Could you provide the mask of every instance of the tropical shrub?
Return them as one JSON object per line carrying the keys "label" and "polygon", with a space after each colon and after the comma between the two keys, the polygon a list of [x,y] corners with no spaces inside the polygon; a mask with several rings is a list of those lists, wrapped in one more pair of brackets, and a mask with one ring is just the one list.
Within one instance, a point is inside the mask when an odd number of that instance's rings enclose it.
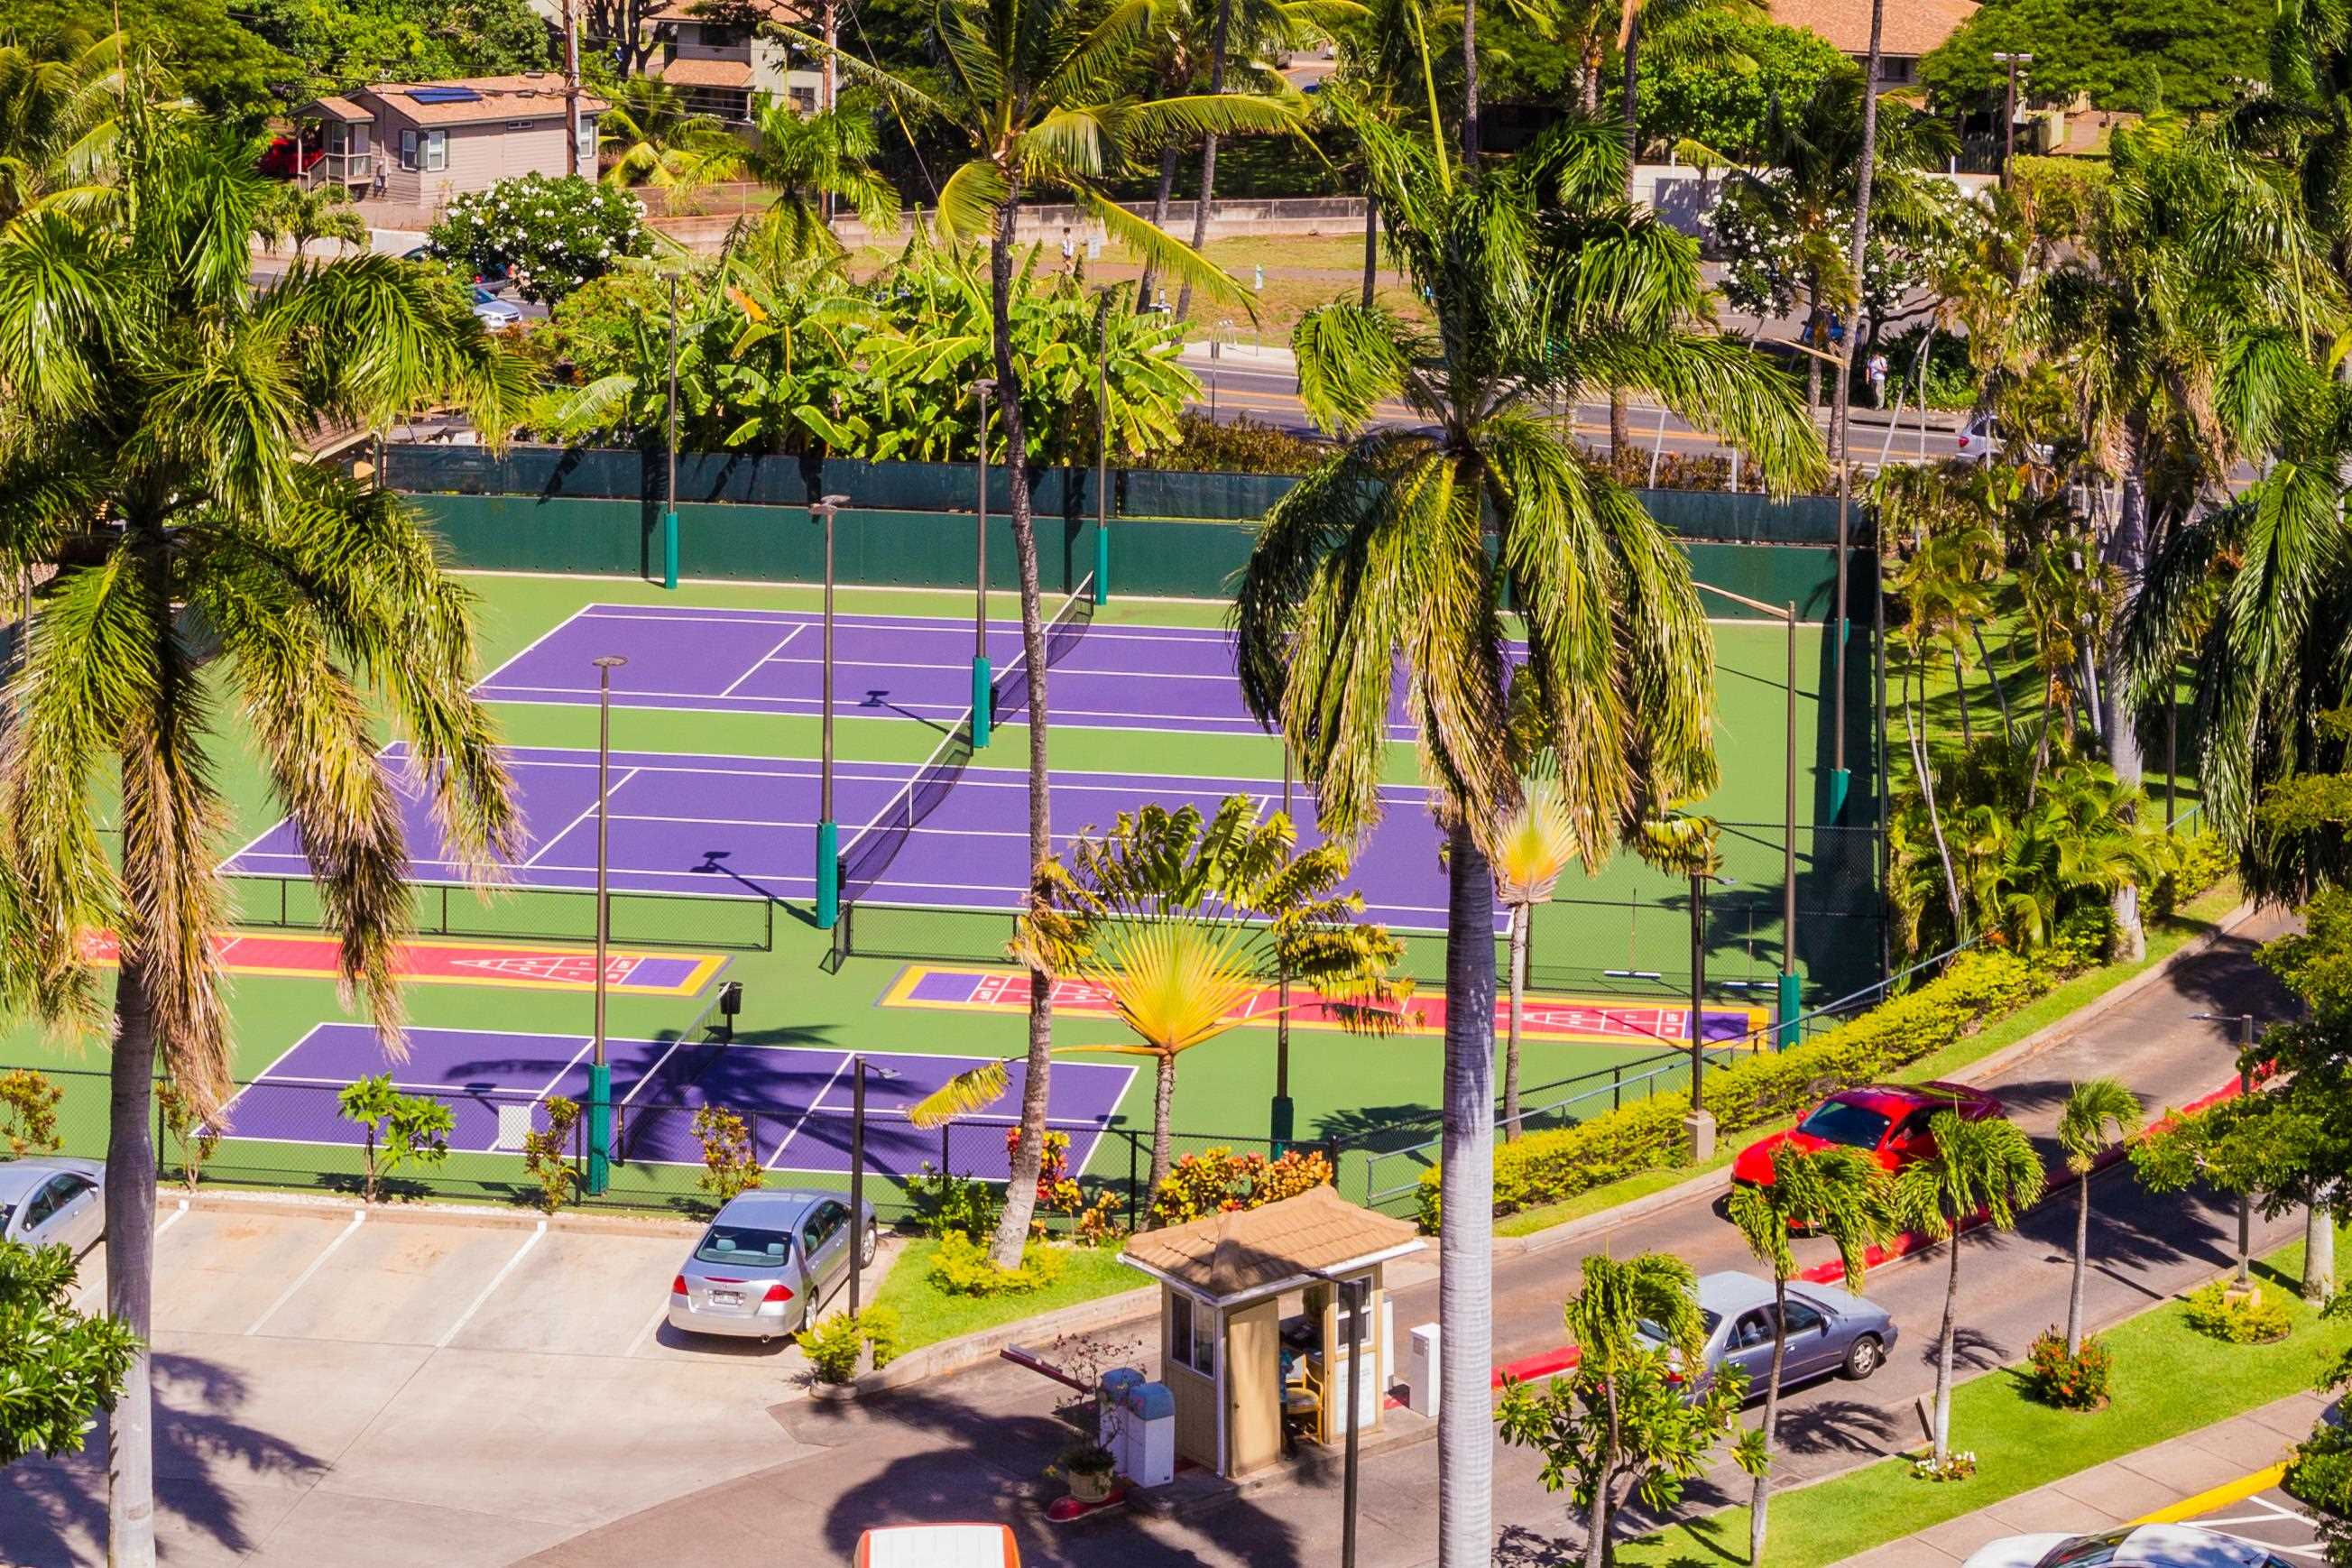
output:
{"label": "tropical shrub", "polygon": [[2318,1512],[2331,1548],[2330,1563],[2344,1563],[2347,1556],[2340,1547],[2352,1547],[2352,1430],[2324,1418],[2306,1439],[2291,1448],[2281,1482],[2285,1491]]}
{"label": "tropical shrub", "polygon": [[174,1080],[165,1078],[158,1081],[156,1091],[159,1115],[166,1131],[179,1146],[181,1156],[181,1175],[187,1191],[194,1193],[199,1185],[202,1169],[215,1151],[221,1135],[210,1124],[199,1122],[189,1100]]}
{"label": "tropical shrub", "polygon": [[20,1068],[0,1073],[0,1141],[11,1157],[57,1152],[62,1146],[58,1137],[57,1110],[64,1092],[44,1075],[33,1069]]}
{"label": "tropical shrub", "polygon": [[953,1233],[973,1237],[992,1235],[1003,1200],[990,1184],[937,1170],[927,1162],[906,1183],[907,1194],[915,1213],[916,1228],[923,1235],[938,1238]]}
{"label": "tropical shrub", "polygon": [[509,268],[524,298],[551,304],[614,268],[621,258],[645,254],[650,247],[642,201],[625,191],[576,177],[553,177],[533,173],[456,196],[428,233],[427,247],[434,258],[468,265],[483,276]]}
{"label": "tropical shrub", "polygon": [[522,1139],[525,1171],[540,1184],[540,1206],[551,1215],[566,1201],[576,1196],[583,1179],[571,1156],[583,1110],[579,1102],[562,1095],[550,1095],[542,1103],[549,1123],[546,1129],[526,1132]]}
{"label": "tropical shrub", "polygon": [[763,1174],[747,1123],[740,1114],[720,1106],[706,1105],[696,1110],[691,1123],[692,1133],[699,1146],[705,1168],[697,1184],[723,1204],[742,1193],[763,1185]]}
{"label": "tropical shrub", "polygon": [[2235,1294],[2227,1281],[2216,1280],[2190,1293],[2184,1300],[2185,1317],[2190,1327],[2211,1337],[2239,1344],[2267,1344],[2284,1339],[2291,1331],[2291,1321],[2284,1303],[2258,1292]]}
{"label": "tropical shrub", "polygon": [[1222,1146],[1181,1157],[1171,1164],[1168,1177],[1152,1197],[1149,1211],[1155,1225],[1176,1225],[1213,1212],[1254,1209],[1333,1182],[1332,1165],[1320,1151],[1293,1149],[1273,1161],[1255,1152],[1239,1153]]}
{"label": "tropical shrub", "polygon": [[[1779,1053],[1752,1056],[1707,1072],[1703,1095],[1722,1135],[1728,1136],[1787,1119],[1819,1097],[1825,1086],[1867,1082],[1936,1053],[2049,991],[2084,962],[2082,952],[2068,946],[2026,956],[1999,951],[1963,953],[1939,977],[1804,1044]],[[1657,1096],[1567,1128],[1528,1134],[1496,1149],[1495,1202],[1497,1215],[1559,1202],[1618,1179],[1678,1163],[1687,1144],[1680,1124],[1687,1103],[1672,1096]],[[1417,1204],[1421,1224],[1432,1231],[1439,1226],[1439,1168],[1433,1165],[1421,1175]]]}
{"label": "tropical shrub", "polygon": [[854,1380],[861,1353],[870,1347],[875,1369],[886,1366],[899,1353],[903,1343],[901,1323],[894,1308],[872,1305],[856,1315],[839,1311],[804,1327],[797,1337],[818,1382],[837,1384]]}
{"label": "tropical shrub", "polygon": [[14,1243],[0,1243],[0,1468],[37,1450],[53,1457],[79,1452],[100,1411],[112,1408],[137,1351],[138,1339],[121,1320],[74,1308],[77,1264],[68,1247],[53,1246],[34,1249]]}
{"label": "tropical shrub", "polygon": [[2113,1364],[2112,1353],[2099,1335],[2085,1335],[2074,1355],[2067,1353],[2064,1332],[2053,1326],[2037,1338],[2031,1347],[2023,1377],[2029,1395],[2058,1408],[2088,1411],[2102,1408],[2108,1403]]}
{"label": "tropical shrub", "polygon": [[1024,1247],[1018,1268],[1001,1269],[989,1258],[986,1242],[959,1232],[952,1232],[939,1237],[929,1277],[937,1288],[950,1294],[982,1297],[1029,1293],[1051,1285],[1061,1274],[1065,1263],[1059,1252],[1047,1244],[1033,1240]]}
{"label": "tropical shrub", "polygon": [[454,1114],[448,1106],[429,1097],[398,1093],[389,1072],[356,1080],[338,1093],[339,1114],[363,1129],[363,1201],[375,1202],[381,1184],[404,1164],[438,1165],[448,1153],[447,1137],[454,1129]]}
{"label": "tropical shrub", "polygon": [[1167,470],[1303,476],[1315,470],[1330,456],[1330,445],[1243,415],[1221,424],[1200,413],[1187,412],[1180,416],[1176,442],[1151,454],[1150,467]]}

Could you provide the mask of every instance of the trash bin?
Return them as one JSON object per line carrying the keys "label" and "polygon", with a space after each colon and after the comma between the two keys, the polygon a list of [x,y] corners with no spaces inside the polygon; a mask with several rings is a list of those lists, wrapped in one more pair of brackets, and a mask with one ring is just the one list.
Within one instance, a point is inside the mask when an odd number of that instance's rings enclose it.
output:
{"label": "trash bin", "polygon": [[1162,1383],[1141,1383],[1126,1394],[1125,1437],[1131,1457],[1120,1469],[1134,1484],[1149,1488],[1171,1483],[1175,1467],[1175,1407],[1171,1391]]}
{"label": "trash bin", "polygon": [[1114,1368],[1102,1375],[1098,1443],[1112,1454],[1118,1469],[1122,1473],[1131,1473],[1134,1419],[1129,1405],[1134,1390],[1146,1384],[1146,1376],[1139,1368]]}

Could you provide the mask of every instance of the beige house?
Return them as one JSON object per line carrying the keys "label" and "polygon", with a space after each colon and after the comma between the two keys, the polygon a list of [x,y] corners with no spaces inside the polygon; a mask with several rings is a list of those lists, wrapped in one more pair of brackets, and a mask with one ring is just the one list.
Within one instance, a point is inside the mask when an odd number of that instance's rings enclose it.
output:
{"label": "beige house", "polygon": [[[823,86],[822,71],[797,48],[762,27],[703,17],[698,0],[676,0],[653,13],[650,18],[664,46],[648,65],[648,74],[679,89],[691,110],[710,115],[731,128],[749,125],[761,97],[790,104],[797,112],[809,113],[817,108]],[[806,26],[802,7],[789,0],[753,0],[747,9],[763,21],[798,28]]]}
{"label": "beige house", "polygon": [[[1881,67],[1877,83],[1882,90],[1905,87],[1916,81],[1919,59],[1945,42],[1979,7],[1974,0],[1901,0],[1885,5],[1881,31]],[[1786,0],[1770,7],[1773,22],[1815,32],[1861,65],[1868,60],[1873,0]]]}
{"label": "beige house", "polygon": [[1349,1426],[1349,1315],[1340,1284],[1365,1287],[1363,1321],[1353,1328],[1363,1366],[1354,1422],[1366,1433],[1382,1425],[1387,1385],[1381,1368],[1393,1360],[1383,1265],[1423,1247],[1414,1225],[1349,1204],[1328,1185],[1253,1210],[1221,1213],[1129,1238],[1121,1257],[1161,1285],[1161,1377],[1174,1397],[1175,1454],[1228,1478],[1244,1475],[1279,1462],[1292,1443],[1343,1441]]}
{"label": "beige house", "polygon": [[[320,98],[293,111],[299,131],[328,152],[306,177],[343,183],[357,196],[377,195],[403,205],[436,209],[457,195],[486,188],[500,180],[534,173],[559,178],[571,171],[563,78],[552,72],[530,74],[408,84],[373,84],[347,95]],[[585,93],[581,97],[580,170],[593,179],[596,171],[597,118],[608,105]]]}

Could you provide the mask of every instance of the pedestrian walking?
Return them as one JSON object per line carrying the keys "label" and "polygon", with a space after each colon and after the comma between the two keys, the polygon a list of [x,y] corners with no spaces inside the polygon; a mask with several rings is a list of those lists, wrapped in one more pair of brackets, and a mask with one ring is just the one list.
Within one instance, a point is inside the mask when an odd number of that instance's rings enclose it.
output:
{"label": "pedestrian walking", "polygon": [[1874,352],[1867,362],[1866,371],[1874,406],[1883,408],[1886,405],[1885,394],[1889,368],[1888,360],[1883,352]]}

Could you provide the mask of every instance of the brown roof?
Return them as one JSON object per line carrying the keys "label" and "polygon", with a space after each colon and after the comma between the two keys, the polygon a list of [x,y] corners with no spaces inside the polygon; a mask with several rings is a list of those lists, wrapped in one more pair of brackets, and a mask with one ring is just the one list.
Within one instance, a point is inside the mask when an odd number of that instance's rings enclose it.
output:
{"label": "brown roof", "polygon": [[[518,75],[450,79],[428,82],[373,84],[365,90],[404,118],[418,125],[439,126],[479,123],[559,114],[565,112],[564,80],[559,73],[541,72]],[[414,95],[420,92],[430,93],[466,89],[475,96],[453,101],[419,101]],[[583,113],[598,113],[610,107],[603,100],[583,92],[579,104]]]}
{"label": "brown roof", "polygon": [[797,0],[742,0],[742,4],[727,7],[728,16],[715,18],[706,14],[705,0],[675,0],[648,13],[646,20],[656,22],[729,20],[738,12],[752,14],[765,20],[800,26],[806,18],[806,8]]}
{"label": "brown roof", "polygon": [[331,120],[349,123],[373,121],[373,112],[342,97],[330,95],[321,97],[300,106],[292,111],[295,118],[308,120]]}
{"label": "brown roof", "polygon": [[[1884,9],[1881,47],[1883,56],[1918,57],[1940,46],[1979,8],[1973,0],[1889,0]],[[1774,22],[1815,32],[1843,52],[1859,58],[1867,55],[1873,0],[1781,0],[1771,7]]]}
{"label": "brown roof", "polygon": [[660,73],[659,79],[669,84],[685,87],[749,88],[751,82],[751,67],[749,61],[686,58],[670,60]]}
{"label": "brown roof", "polygon": [[1282,1288],[1317,1271],[1356,1264],[1374,1257],[1421,1246],[1414,1225],[1351,1205],[1326,1184],[1255,1210],[1223,1212],[1130,1238],[1123,1250],[1130,1261],[1214,1300],[1226,1300]]}

